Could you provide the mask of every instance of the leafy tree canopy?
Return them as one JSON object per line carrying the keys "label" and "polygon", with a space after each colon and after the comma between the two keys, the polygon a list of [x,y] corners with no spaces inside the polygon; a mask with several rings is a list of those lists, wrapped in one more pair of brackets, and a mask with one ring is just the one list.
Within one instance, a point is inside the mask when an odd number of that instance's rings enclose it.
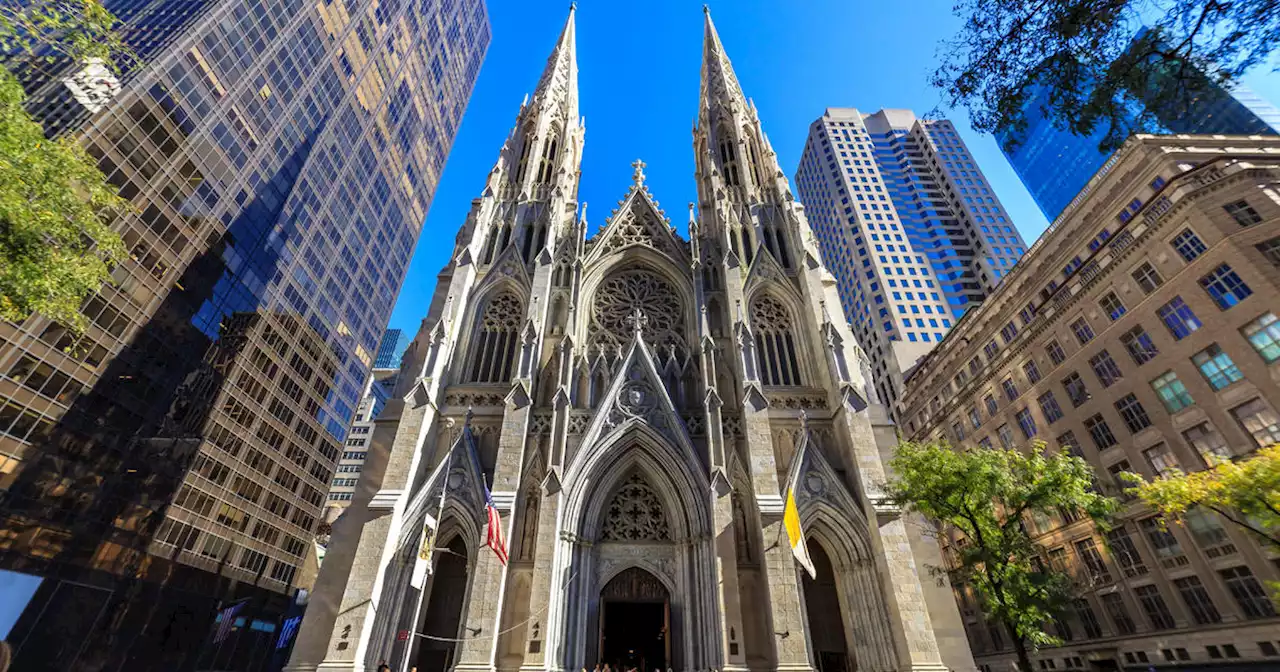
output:
{"label": "leafy tree canopy", "polygon": [[4,3],[0,8],[0,53],[11,54],[0,71],[0,318],[17,322],[37,312],[78,331],[84,328],[86,319],[78,310],[84,301],[110,279],[111,266],[128,257],[122,240],[108,225],[128,207],[74,138],[47,139],[40,124],[25,110],[25,92],[13,70],[37,68],[60,59],[109,58],[121,43],[112,31],[115,19],[97,0],[39,0],[24,3]]}
{"label": "leafy tree canopy", "polygon": [[967,108],[976,129],[1001,135],[1007,146],[1016,146],[1027,124],[1026,109],[1030,102],[1056,126],[1086,136],[1100,129],[1102,150],[1116,148],[1132,133],[1152,130],[1159,114],[1179,116],[1199,97],[1210,94],[1215,86],[1232,84],[1250,69],[1264,63],[1280,43],[1280,8],[1274,0],[958,0],[954,10],[965,22],[958,35],[940,44],[940,64],[931,77],[950,106]]}
{"label": "leafy tree canopy", "polygon": [[1051,515],[1064,510],[1082,511],[1103,522],[1115,511],[1115,502],[1093,490],[1093,471],[1085,461],[1066,452],[1047,453],[1042,442],[1034,443],[1028,451],[989,449],[961,451],[941,443],[901,443],[890,465],[894,476],[885,489],[890,499],[904,509],[924,515],[955,536],[952,576],[973,586],[988,617],[1004,625],[1013,639],[1024,670],[1031,670],[1026,645],[1040,646],[1059,642],[1044,627],[1063,613],[1072,594],[1071,579],[1067,575],[1043,569],[1039,563],[1040,549],[1030,538],[1023,525],[1024,516],[1035,514]]}
{"label": "leafy tree canopy", "polygon": [[1166,477],[1147,482],[1135,474],[1128,474],[1127,478],[1138,485],[1130,491],[1147,504],[1170,517],[1179,517],[1193,507],[1203,507],[1214,511],[1275,547],[1280,548],[1280,443],[1260,450],[1248,459],[1222,462],[1209,469],[1191,473],[1176,472]]}

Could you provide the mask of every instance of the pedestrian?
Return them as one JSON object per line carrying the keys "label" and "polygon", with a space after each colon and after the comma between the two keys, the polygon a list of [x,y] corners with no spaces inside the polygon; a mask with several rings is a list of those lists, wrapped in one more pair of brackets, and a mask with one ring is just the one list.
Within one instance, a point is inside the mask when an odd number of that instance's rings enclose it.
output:
{"label": "pedestrian", "polygon": [[380,661],[376,669],[377,672],[391,672],[391,669],[385,660],[380,660]]}

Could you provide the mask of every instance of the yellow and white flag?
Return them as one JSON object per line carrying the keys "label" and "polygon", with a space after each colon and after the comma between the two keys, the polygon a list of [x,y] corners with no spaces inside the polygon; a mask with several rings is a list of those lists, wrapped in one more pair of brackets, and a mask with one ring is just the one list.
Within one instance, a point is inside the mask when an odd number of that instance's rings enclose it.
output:
{"label": "yellow and white flag", "polygon": [[793,554],[797,560],[805,569],[812,579],[816,579],[816,571],[810,558],[804,536],[797,504],[795,492],[799,484],[802,467],[802,453],[798,452],[795,457],[790,480],[786,491],[783,522]]}
{"label": "yellow and white flag", "polygon": [[419,590],[424,587],[426,578],[431,570],[431,561],[435,536],[434,521],[428,515],[423,527],[423,534],[413,570],[410,579],[410,585]]}

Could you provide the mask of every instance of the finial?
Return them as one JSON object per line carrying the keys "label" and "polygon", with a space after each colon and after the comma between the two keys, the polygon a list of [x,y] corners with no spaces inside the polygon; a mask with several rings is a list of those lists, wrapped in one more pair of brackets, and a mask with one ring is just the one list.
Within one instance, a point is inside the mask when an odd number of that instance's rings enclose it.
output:
{"label": "finial", "polygon": [[469,429],[471,425],[472,421],[474,417],[474,412],[472,406],[469,405],[467,409],[466,413],[464,417],[464,429]]}
{"label": "finial", "polygon": [[571,1],[570,6],[570,10],[571,12],[576,10],[576,1]]}
{"label": "finial", "polygon": [[709,5],[704,3],[702,7],[705,14],[709,15]]}
{"label": "finial", "polygon": [[800,411],[800,420],[802,431],[807,434],[809,431],[809,417],[806,409],[802,408]]}
{"label": "finial", "polygon": [[625,319],[632,327],[637,338],[641,336],[643,330],[647,325],[648,319],[639,307],[635,307],[630,316]]}
{"label": "finial", "polygon": [[631,164],[634,169],[633,176],[633,180],[637,186],[643,186],[646,177],[643,170],[646,165],[642,160],[638,159]]}

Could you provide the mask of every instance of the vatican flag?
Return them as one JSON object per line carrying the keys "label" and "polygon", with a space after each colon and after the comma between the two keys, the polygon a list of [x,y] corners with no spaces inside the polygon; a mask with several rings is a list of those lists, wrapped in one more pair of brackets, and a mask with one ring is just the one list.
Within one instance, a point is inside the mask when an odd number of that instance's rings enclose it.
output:
{"label": "vatican flag", "polygon": [[797,453],[791,479],[786,494],[783,521],[793,554],[797,560],[805,569],[812,579],[816,579],[816,571],[808,553],[795,496],[795,491],[799,484],[800,475],[802,471],[800,461],[801,454]]}
{"label": "vatican flag", "polygon": [[434,526],[435,521],[428,516],[423,526],[423,535],[410,579],[410,585],[421,591],[425,585],[425,580],[431,569],[431,563],[435,534]]}

